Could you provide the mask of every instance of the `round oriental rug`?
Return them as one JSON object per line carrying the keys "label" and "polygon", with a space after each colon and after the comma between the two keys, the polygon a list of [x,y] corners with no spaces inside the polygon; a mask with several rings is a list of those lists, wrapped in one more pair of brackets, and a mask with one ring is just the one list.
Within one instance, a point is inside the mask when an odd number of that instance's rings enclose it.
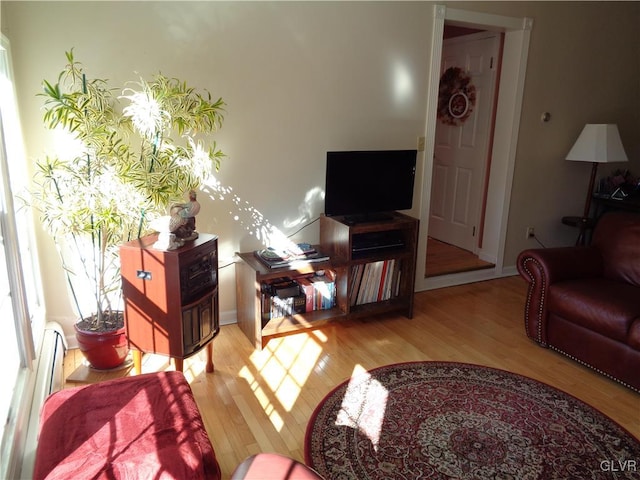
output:
{"label": "round oriental rug", "polygon": [[380,367],[348,380],[331,391],[316,408],[308,424],[305,439],[305,462],[328,480],[365,479],[516,479],[520,480],[640,478],[640,441],[608,417],[576,398],[535,380],[505,371],[474,365],[443,362],[411,362]]}

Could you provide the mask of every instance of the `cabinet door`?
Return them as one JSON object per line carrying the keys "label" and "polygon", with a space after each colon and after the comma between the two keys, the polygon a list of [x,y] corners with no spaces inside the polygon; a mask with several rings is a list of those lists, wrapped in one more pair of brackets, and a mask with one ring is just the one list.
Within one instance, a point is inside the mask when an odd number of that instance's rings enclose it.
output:
{"label": "cabinet door", "polygon": [[199,328],[198,311],[197,307],[194,307],[183,310],[182,314],[183,328],[183,348],[185,355],[193,351],[194,347],[198,342],[199,336]]}
{"label": "cabinet door", "polygon": [[200,339],[206,338],[210,335],[214,328],[213,323],[213,296],[208,301],[202,302],[199,306],[199,315]]}
{"label": "cabinet door", "polygon": [[199,344],[201,345],[218,334],[220,330],[218,307],[218,295],[216,290],[208,298],[203,300],[199,305],[199,316],[200,338]]}
{"label": "cabinet door", "polygon": [[195,304],[190,305],[182,309],[183,333],[183,345],[184,355],[186,356],[196,351],[202,345],[218,333],[219,329],[219,324],[217,312],[217,296],[214,292]]}

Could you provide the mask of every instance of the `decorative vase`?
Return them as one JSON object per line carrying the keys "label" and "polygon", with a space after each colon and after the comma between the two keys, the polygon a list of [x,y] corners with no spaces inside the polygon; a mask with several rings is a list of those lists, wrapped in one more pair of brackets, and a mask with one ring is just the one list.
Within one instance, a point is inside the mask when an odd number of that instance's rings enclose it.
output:
{"label": "decorative vase", "polygon": [[129,350],[125,327],[110,331],[88,331],[80,329],[77,324],[74,326],[79,347],[86,359],[94,369],[105,370],[115,368],[123,364],[128,354]]}

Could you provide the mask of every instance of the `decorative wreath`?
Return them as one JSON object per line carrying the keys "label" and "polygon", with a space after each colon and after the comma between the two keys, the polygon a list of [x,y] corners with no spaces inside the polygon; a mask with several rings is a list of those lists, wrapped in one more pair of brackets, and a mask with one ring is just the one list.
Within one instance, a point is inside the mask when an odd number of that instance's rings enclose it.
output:
{"label": "decorative wreath", "polygon": [[476,88],[471,82],[471,77],[458,67],[450,67],[445,71],[440,79],[437,118],[444,124],[456,126],[462,125],[468,118],[473,111],[476,100]]}

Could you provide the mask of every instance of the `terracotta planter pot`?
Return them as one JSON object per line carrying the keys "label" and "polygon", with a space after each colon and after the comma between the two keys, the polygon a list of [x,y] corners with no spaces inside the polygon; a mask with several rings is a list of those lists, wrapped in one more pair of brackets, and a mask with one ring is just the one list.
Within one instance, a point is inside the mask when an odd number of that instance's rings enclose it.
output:
{"label": "terracotta planter pot", "polygon": [[113,331],[105,332],[96,332],[80,330],[77,325],[74,325],[76,336],[79,346],[85,357],[92,367],[103,370],[115,368],[123,364],[128,354],[129,350],[125,327]]}

